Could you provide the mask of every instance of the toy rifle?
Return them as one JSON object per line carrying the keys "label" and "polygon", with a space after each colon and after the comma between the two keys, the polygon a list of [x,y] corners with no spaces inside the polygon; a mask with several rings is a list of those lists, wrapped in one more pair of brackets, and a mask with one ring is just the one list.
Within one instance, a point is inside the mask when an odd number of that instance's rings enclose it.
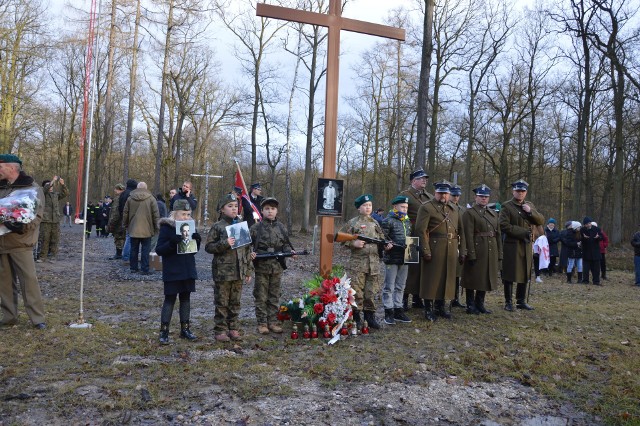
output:
{"label": "toy rifle", "polygon": [[403,249],[406,249],[406,245],[402,244],[399,244],[389,240],[378,239],[361,235],[341,232],[337,232],[332,240],[335,242],[344,242],[358,240],[364,241],[365,243],[376,244],[379,246],[386,246],[387,244],[391,244],[395,247]]}
{"label": "toy rifle", "polygon": [[292,251],[286,252],[278,251],[280,252],[269,252],[256,254],[255,260],[275,258],[285,271],[287,269],[286,258],[298,255],[309,255],[310,253],[306,250],[305,250],[301,252],[296,252]]}

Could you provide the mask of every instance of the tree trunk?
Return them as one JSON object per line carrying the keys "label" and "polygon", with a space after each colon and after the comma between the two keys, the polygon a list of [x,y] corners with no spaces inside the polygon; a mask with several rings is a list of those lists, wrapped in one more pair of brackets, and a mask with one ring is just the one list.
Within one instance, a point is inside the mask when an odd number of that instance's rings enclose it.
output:
{"label": "tree trunk", "polygon": [[[435,4],[435,0],[425,0],[426,9],[425,10],[423,34],[423,39],[420,76],[418,92],[417,122],[416,161],[416,167],[424,167],[426,154],[426,146],[428,131],[429,97],[430,76],[431,58],[433,50],[433,17]],[[428,169],[429,173],[435,165],[435,156],[432,163],[431,151],[430,151]]]}
{"label": "tree trunk", "polygon": [[128,104],[127,121],[125,141],[125,146],[123,164],[123,183],[127,181],[129,177],[129,162],[131,154],[133,121],[134,115],[134,105],[137,82],[137,77],[138,44],[140,23],[141,11],[141,0],[137,0],[136,13],[134,31],[134,39],[132,49],[132,63],[130,73],[129,89]]}

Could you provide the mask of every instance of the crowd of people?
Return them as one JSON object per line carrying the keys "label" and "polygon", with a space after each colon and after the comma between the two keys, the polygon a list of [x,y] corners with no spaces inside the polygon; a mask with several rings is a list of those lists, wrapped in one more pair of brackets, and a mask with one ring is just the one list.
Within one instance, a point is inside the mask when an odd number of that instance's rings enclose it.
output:
{"label": "crowd of people", "polygon": [[[528,298],[533,268],[537,282],[545,272],[548,276],[565,271],[567,283],[571,283],[575,272],[579,283],[601,285],[606,278],[606,255],[608,237],[590,216],[579,221],[566,221],[563,231],[557,230],[555,218],[547,220],[526,197],[530,185],[522,179],[512,183],[512,199],[502,203],[489,204],[491,190],[485,183],[474,188],[474,202],[464,207],[458,203],[462,191],[459,186],[446,181],[436,182],[433,194],[427,191],[428,174],[420,168],[410,174],[410,186],[391,200],[388,212],[383,209],[373,212],[373,196],[365,193],[354,200],[358,215],[346,222],[342,230],[356,237],[342,244],[351,252],[345,269],[356,292],[353,318],[358,327],[382,328],[376,316],[376,300],[381,299],[384,310],[384,323],[389,325],[412,322],[406,312],[411,307],[423,308],[425,320],[452,319],[452,307],[466,308],[466,313],[475,315],[492,313],[485,303],[486,292],[503,287],[505,311],[532,310]],[[201,249],[202,237],[187,223],[198,204],[189,181],[170,192],[169,209],[161,194],[153,195],[145,183],[130,179],[114,186],[112,194],[95,204],[89,203],[82,215],[87,239],[95,225],[97,238],[113,235],[115,250],[112,260],[122,259],[133,273],[150,274],[149,255],[153,250],[161,257],[165,299],[161,311],[160,343],[168,344],[170,322],[176,300],[180,301],[180,337],[190,340],[197,338],[190,328],[190,293],[194,291],[197,274],[194,255]],[[215,341],[242,340],[238,319],[242,286],[254,278],[254,299],[257,333],[283,333],[277,317],[281,296],[281,281],[285,265],[281,256],[295,257],[296,253],[283,224],[277,218],[279,202],[274,198],[262,196],[262,186],[255,182],[246,196],[237,187],[217,201],[218,221],[209,229],[204,246],[206,252],[212,254],[215,306],[214,323]],[[0,154],[0,200],[19,190],[32,190],[38,200],[33,219],[25,222],[5,221],[2,225],[6,230],[0,236],[0,300],[3,326],[16,324],[18,295],[22,293],[25,309],[33,325],[41,330],[46,327],[43,304],[34,263],[54,262],[58,252],[60,226],[72,226],[73,210],[69,202],[62,204],[69,192],[62,178],[55,176],[39,185],[23,171],[21,158],[11,154]],[[640,234],[640,230],[633,235],[631,243],[635,251],[636,285],[640,286]],[[232,230],[244,220],[252,238],[240,244]],[[418,237],[418,261],[414,262],[408,251],[410,237]],[[465,289],[465,303],[460,302],[461,289]]]}

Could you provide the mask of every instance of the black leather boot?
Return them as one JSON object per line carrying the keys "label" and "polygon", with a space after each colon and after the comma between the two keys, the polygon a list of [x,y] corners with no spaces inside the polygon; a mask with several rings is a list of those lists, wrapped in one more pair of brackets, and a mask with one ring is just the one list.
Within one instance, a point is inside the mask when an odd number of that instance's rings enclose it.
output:
{"label": "black leather boot", "polygon": [[485,291],[476,291],[475,302],[476,307],[479,312],[485,314],[490,314],[493,312],[490,310],[486,309],[485,305],[484,304],[486,293]]}
{"label": "black leather boot", "polygon": [[436,321],[437,317],[434,311],[433,301],[431,300],[424,300],[424,305],[425,319],[432,322]]}
{"label": "black leather boot", "polygon": [[511,282],[503,281],[504,293],[505,301],[505,305],[504,309],[508,311],[512,312],[515,310],[512,303],[512,291],[513,283]]}
{"label": "black leather boot", "polygon": [[189,340],[196,340],[197,338],[198,337],[191,332],[189,327],[190,323],[188,321],[186,322],[181,322],[181,328],[180,337]]}
{"label": "black leather boot", "polygon": [[588,284],[589,282],[588,280],[584,281],[583,280],[583,274],[582,272],[578,272],[578,278],[577,282],[580,283],[584,283]]}
{"label": "black leather boot", "polygon": [[109,260],[115,260],[122,259],[122,249],[116,249],[116,254],[112,257],[109,258]]}
{"label": "black leather boot", "polygon": [[425,307],[425,305],[419,295],[412,295],[412,307],[415,308],[421,309]]}
{"label": "black leather boot", "polygon": [[403,296],[403,308],[405,312],[409,310],[409,305],[408,298],[409,300],[409,295],[408,293],[404,293]]}
{"label": "black leather boot", "polygon": [[567,279],[566,283],[572,283],[572,273],[568,272],[567,274],[566,272]]}
{"label": "black leather boot", "polygon": [[452,315],[448,311],[446,308],[446,305],[444,300],[436,300],[435,303],[435,312],[437,316],[447,319],[452,319]]}
{"label": "black leather boot", "polygon": [[356,326],[359,331],[362,327],[362,319],[360,313],[361,312],[357,309],[352,309],[353,320],[356,322]]}
{"label": "black leather boot", "polygon": [[460,278],[456,278],[455,293],[455,297],[452,302],[451,305],[453,307],[466,308],[466,305],[462,304],[459,300],[460,290]]}
{"label": "black leather boot", "polygon": [[162,323],[161,325],[159,339],[159,343],[164,345],[169,344],[169,323]]}
{"label": "black leather boot", "polygon": [[371,311],[364,311],[364,317],[365,321],[367,321],[369,328],[374,329],[381,329],[381,325],[377,322],[377,320],[375,316],[375,312]]}
{"label": "black leather boot", "polygon": [[472,290],[466,289],[466,313],[469,314],[477,315],[480,313],[476,307],[475,305],[474,298],[474,291]]}
{"label": "black leather boot", "polygon": [[395,308],[394,311],[394,320],[397,322],[405,323],[409,323],[412,321],[411,320],[406,314],[402,308]]}
{"label": "black leather boot", "polygon": [[385,313],[384,320],[385,324],[391,325],[395,325],[394,314],[394,310],[392,309],[385,309]]}
{"label": "black leather boot", "polygon": [[526,303],[526,297],[527,283],[517,283],[516,292],[516,308],[524,310],[532,310],[535,309]]}

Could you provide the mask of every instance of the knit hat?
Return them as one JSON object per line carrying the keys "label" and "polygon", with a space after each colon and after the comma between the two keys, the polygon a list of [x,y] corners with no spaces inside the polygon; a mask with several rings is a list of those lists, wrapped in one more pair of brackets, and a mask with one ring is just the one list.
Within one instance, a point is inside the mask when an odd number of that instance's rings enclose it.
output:
{"label": "knit hat", "polygon": [[576,221],[572,221],[571,224],[571,228],[575,231],[581,228],[581,226],[580,222]]}
{"label": "knit hat", "polygon": [[551,223],[556,224],[556,220],[554,218],[550,218],[548,221],[548,223]]}
{"label": "knit hat", "polygon": [[173,206],[173,211],[179,211],[177,210],[186,211],[190,211],[191,207],[189,203],[186,199],[178,199],[174,201]]}
{"label": "knit hat", "polygon": [[589,224],[593,221],[590,217],[586,216],[585,216],[582,223],[584,225]]}
{"label": "knit hat", "polygon": [[135,189],[137,188],[138,182],[134,179],[128,179],[126,183],[126,188]]}

